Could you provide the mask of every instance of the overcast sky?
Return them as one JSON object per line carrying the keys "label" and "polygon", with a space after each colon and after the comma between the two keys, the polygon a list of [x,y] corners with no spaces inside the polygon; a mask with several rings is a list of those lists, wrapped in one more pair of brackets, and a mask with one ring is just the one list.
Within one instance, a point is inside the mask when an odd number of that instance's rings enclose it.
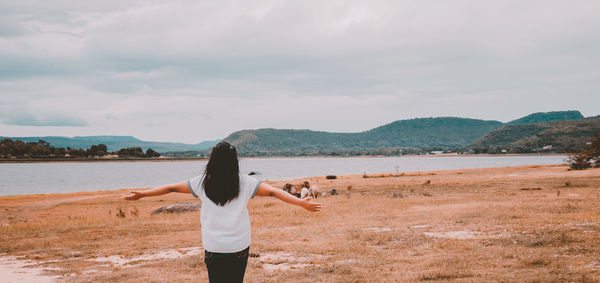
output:
{"label": "overcast sky", "polygon": [[24,1],[0,0],[0,136],[89,135],[131,135],[144,140],[194,143],[223,138],[236,130],[263,128],[306,129],[341,132],[359,132],[397,120],[422,117],[454,116],[506,122],[534,112],[562,110],[580,110],[584,116],[600,115],[600,1],[422,1],[123,1]]}

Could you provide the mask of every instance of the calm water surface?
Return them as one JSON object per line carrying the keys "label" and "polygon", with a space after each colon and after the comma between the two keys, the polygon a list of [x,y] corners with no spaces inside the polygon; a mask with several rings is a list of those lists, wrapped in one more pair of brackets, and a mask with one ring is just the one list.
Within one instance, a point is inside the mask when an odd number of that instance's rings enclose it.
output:
{"label": "calm water surface", "polygon": [[[26,163],[0,164],[0,195],[63,193],[82,191],[94,191],[150,187],[189,179],[203,171],[206,161],[175,161],[173,162],[131,162],[57,163]],[[260,179],[267,180],[278,180],[293,179],[313,176],[359,174],[365,173],[369,174],[387,172],[397,172],[496,167],[526,165],[563,164],[566,156],[422,156],[409,156],[411,157],[343,158],[249,158],[240,160],[240,170],[244,173],[255,171],[261,172]]]}

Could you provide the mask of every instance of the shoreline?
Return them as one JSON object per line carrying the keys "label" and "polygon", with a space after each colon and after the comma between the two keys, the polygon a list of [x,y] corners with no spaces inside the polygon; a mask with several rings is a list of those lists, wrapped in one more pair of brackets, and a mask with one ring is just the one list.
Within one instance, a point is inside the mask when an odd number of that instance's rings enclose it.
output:
{"label": "shoreline", "polygon": [[37,159],[0,159],[0,164],[4,163],[8,164],[15,163],[81,163],[92,162],[90,163],[103,162],[164,162],[187,161],[195,161],[208,160],[208,158],[202,157],[192,157],[188,158],[178,157],[174,157],[172,158],[104,158],[85,158],[51,159],[45,159],[41,158]]}
{"label": "shoreline", "polygon": [[[447,153],[442,154],[438,154],[420,155],[416,154],[398,155],[368,155],[346,156],[332,156],[328,155],[318,156],[271,156],[249,157],[239,157],[240,160],[245,159],[297,159],[320,158],[331,158],[335,159],[352,158],[397,158],[402,157],[409,158],[424,157],[422,158],[441,157],[491,157],[514,156],[568,156],[573,153],[525,153],[519,154],[515,153],[497,154],[469,154]],[[162,158],[108,158],[104,159],[100,158],[79,158],[57,159],[45,159],[41,158],[23,159],[0,159],[0,164],[12,164],[41,163],[85,163],[89,162],[93,163],[112,162],[167,162],[190,161],[203,161],[208,160],[208,157],[166,157]]]}
{"label": "shoreline", "polygon": [[426,157],[490,157],[513,156],[567,156],[573,153],[524,153],[520,154],[516,153],[494,154],[490,154],[486,153],[482,154],[469,154],[447,153],[442,154],[435,154],[421,155],[417,154],[395,155],[368,155],[346,156],[331,156],[327,155],[321,156],[273,156],[251,157],[240,157],[240,159],[258,159],[281,158],[335,158],[341,159],[344,158],[392,158],[407,157],[405,158]]}
{"label": "shoreline", "polygon": [[[403,178],[419,176],[426,176],[442,174],[453,174],[467,172],[492,171],[506,169],[548,168],[557,167],[564,167],[568,169],[567,165],[563,164],[539,164],[535,165],[507,166],[494,167],[476,168],[449,169],[413,171],[406,171],[401,173],[391,172],[383,172],[364,174],[352,174],[336,175],[337,179],[359,178],[375,180],[380,179],[384,179]],[[53,197],[83,195],[94,195],[107,194],[131,190],[148,189],[146,188],[119,188],[121,189],[108,190],[86,191],[64,192],[56,192],[29,194],[7,195],[0,195],[0,200],[13,198],[16,199],[26,197]],[[325,175],[316,175],[314,176],[304,177],[281,180],[264,180],[260,181],[270,184],[280,184],[302,182],[300,181],[308,180],[311,182],[328,180]]]}

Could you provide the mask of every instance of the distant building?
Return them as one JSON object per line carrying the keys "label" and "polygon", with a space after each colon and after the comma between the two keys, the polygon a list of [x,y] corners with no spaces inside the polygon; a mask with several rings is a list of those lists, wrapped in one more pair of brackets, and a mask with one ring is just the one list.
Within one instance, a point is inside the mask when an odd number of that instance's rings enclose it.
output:
{"label": "distant building", "polygon": [[590,146],[592,143],[593,142],[586,142],[586,146]]}
{"label": "distant building", "polygon": [[542,148],[542,150],[548,150],[548,151],[552,150],[553,146],[552,148],[552,145],[544,145]]}

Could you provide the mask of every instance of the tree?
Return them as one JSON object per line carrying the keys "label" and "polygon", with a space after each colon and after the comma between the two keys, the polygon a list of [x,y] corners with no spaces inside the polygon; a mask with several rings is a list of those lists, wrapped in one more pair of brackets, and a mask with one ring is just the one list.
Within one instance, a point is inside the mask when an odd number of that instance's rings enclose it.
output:
{"label": "tree", "polygon": [[66,150],[63,148],[55,148],[54,153],[55,156],[58,157],[63,157],[67,154],[67,150]]}
{"label": "tree", "polygon": [[586,149],[589,156],[596,158],[600,156],[600,132],[590,143],[589,147]]}
{"label": "tree", "polygon": [[31,148],[31,156],[36,157],[46,157],[50,156],[50,152],[49,147],[41,144],[33,144]]}
{"label": "tree", "polygon": [[571,169],[580,170],[586,169],[591,167],[591,165],[589,159],[581,153],[578,153],[568,157],[567,161]]}
{"label": "tree", "polygon": [[5,157],[11,156],[13,151],[14,145],[13,147],[13,142],[11,139],[5,138],[0,141],[0,156]]}
{"label": "tree", "polygon": [[150,148],[148,148],[145,155],[148,157],[160,157],[160,153],[159,153],[155,151]]}
{"label": "tree", "polygon": [[20,140],[16,140],[13,144],[13,148],[12,153],[13,156],[22,157],[26,155],[27,153],[27,146],[24,142]]}
{"label": "tree", "polygon": [[143,157],[147,156],[145,154],[140,147],[134,147],[130,148],[124,148],[120,149],[117,153],[119,156],[120,157]]}
{"label": "tree", "polygon": [[592,167],[593,166],[600,167],[600,132],[583,150],[568,157],[568,163],[572,169],[580,170]]}
{"label": "tree", "polygon": [[68,154],[72,157],[87,157],[87,153],[86,150],[80,149],[82,148],[78,149],[68,148]]}
{"label": "tree", "polygon": [[87,151],[89,156],[103,156],[107,154],[107,146],[104,144],[100,144],[96,145],[92,145]]}

